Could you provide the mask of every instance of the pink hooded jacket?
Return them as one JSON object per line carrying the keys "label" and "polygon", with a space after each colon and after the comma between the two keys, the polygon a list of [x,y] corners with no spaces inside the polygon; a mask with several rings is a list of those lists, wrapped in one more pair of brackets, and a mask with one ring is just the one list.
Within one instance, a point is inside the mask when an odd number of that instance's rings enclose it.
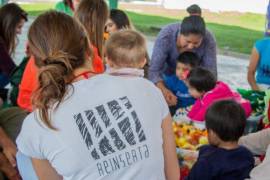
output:
{"label": "pink hooded jacket", "polygon": [[228,99],[232,99],[241,104],[245,111],[247,117],[249,117],[252,111],[250,102],[249,101],[244,99],[237,93],[232,91],[227,84],[224,83],[219,81],[216,85],[215,88],[210,91],[206,92],[202,98],[199,99],[198,98],[188,114],[188,117],[192,120],[201,122],[205,120],[205,115],[208,108],[211,105],[216,101],[221,100]]}

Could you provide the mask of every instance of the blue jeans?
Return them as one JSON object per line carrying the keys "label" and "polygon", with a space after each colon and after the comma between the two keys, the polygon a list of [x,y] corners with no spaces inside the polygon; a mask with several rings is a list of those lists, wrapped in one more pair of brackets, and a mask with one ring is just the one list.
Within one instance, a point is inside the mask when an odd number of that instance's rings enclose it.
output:
{"label": "blue jeans", "polygon": [[31,160],[28,156],[25,155],[20,152],[18,152],[16,156],[18,169],[23,180],[38,180],[38,178],[33,168]]}

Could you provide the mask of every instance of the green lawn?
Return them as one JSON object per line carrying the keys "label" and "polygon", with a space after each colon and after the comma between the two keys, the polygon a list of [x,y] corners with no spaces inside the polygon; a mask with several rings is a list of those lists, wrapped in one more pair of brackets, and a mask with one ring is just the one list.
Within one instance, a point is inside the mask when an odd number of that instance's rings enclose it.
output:
{"label": "green lawn", "polygon": [[37,3],[33,4],[21,4],[21,7],[25,10],[27,11],[30,16],[37,16],[47,10],[52,9],[54,8],[55,4],[53,3]]}
{"label": "green lawn", "polygon": [[[231,13],[214,13],[206,16],[207,26],[210,31],[214,33],[218,43],[218,47],[223,50],[228,50],[236,52],[241,53],[249,54],[254,42],[258,39],[263,38],[264,16],[262,15],[248,13],[237,15],[233,12],[233,18]],[[159,31],[160,27],[161,27],[169,23],[177,22],[183,17],[181,16],[173,18],[149,15],[141,14],[127,11],[127,13],[136,28],[141,31],[147,35],[156,36]],[[54,3],[47,3],[45,4],[26,4],[21,6],[31,15],[35,16],[43,12],[45,10],[54,8]],[[213,16],[213,18],[210,17]]]}
{"label": "green lawn", "polygon": [[[237,26],[227,25],[215,23],[207,23],[207,26],[210,31],[214,33],[218,43],[218,48],[228,50],[241,53],[249,54],[254,42],[258,39],[263,38],[263,31],[245,28]],[[153,27],[161,27],[169,23],[179,22],[179,19],[176,19],[158,16],[144,15],[132,12],[128,12],[128,14],[135,26],[137,28],[141,31],[147,34],[153,35],[157,34],[159,30]]]}

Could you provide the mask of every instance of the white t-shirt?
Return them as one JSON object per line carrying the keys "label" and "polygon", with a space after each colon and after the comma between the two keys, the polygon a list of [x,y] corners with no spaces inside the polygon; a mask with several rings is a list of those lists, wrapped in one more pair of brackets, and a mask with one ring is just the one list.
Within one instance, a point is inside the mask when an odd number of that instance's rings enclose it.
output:
{"label": "white t-shirt", "polygon": [[78,81],[73,84],[73,94],[62,103],[57,110],[52,113],[51,118],[53,126],[59,130],[54,130],[47,128],[39,118],[37,111],[30,114],[25,120],[17,140],[18,149],[24,154],[32,158],[47,159],[60,175],[67,180],[127,180],[131,179],[138,180],[165,180],[163,152],[162,146],[163,142],[161,125],[163,120],[169,113],[168,107],[160,91],[149,81],[139,77],[123,77],[104,74],[98,75],[87,80]]}

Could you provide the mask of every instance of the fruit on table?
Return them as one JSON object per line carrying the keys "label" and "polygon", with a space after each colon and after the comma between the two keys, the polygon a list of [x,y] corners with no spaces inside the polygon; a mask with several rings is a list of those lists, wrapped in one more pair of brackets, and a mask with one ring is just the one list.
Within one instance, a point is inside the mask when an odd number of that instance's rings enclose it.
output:
{"label": "fruit on table", "polygon": [[176,145],[180,148],[191,150],[195,150],[202,145],[208,144],[207,135],[207,131],[205,130],[201,130],[197,128],[192,125],[187,123],[173,122],[173,130],[175,134]]}
{"label": "fruit on table", "polygon": [[203,145],[208,144],[208,140],[207,137],[202,136],[201,138],[200,136],[199,143],[199,144]]}

